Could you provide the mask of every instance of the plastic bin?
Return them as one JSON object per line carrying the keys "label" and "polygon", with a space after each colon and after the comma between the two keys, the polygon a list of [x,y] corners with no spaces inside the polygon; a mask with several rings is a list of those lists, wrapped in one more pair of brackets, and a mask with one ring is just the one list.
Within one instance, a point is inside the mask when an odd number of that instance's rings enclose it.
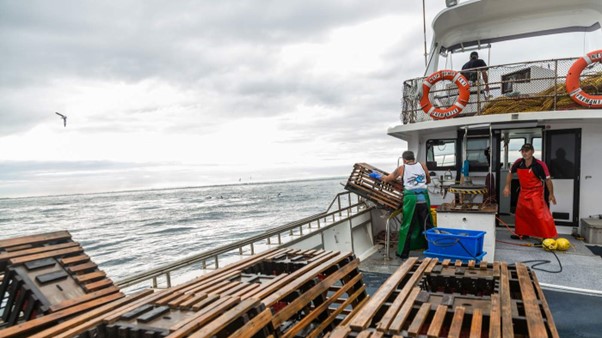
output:
{"label": "plastic bin", "polygon": [[443,228],[434,228],[424,231],[428,242],[428,253],[437,254],[459,257],[477,257],[483,253],[483,244],[485,231]]}
{"label": "plastic bin", "polygon": [[453,262],[457,261],[455,260],[460,260],[466,263],[471,260],[475,260],[476,262],[477,263],[481,263],[480,262],[486,254],[486,252],[483,252],[479,255],[475,255],[475,257],[458,255],[448,255],[439,253],[435,253],[428,251],[430,250],[426,250],[422,253],[427,257],[433,258],[437,258],[440,260],[449,259]]}
{"label": "plastic bin", "polygon": [[602,244],[602,219],[590,218],[581,219],[581,235],[585,238],[585,242],[589,244]]}

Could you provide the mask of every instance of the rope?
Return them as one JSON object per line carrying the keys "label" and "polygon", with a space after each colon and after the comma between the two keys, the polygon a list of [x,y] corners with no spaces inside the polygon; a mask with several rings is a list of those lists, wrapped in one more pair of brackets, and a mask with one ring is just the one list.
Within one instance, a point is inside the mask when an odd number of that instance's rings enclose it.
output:
{"label": "rope", "polygon": [[[555,271],[539,268],[538,266],[551,263],[551,260],[531,260],[523,261],[520,263],[536,263],[529,267],[534,270],[551,273],[559,273],[563,271],[563,267],[555,251],[550,251],[555,257],[557,261],[559,266],[559,270]],[[530,243],[526,243],[520,244],[508,242],[500,240],[496,240],[496,242],[519,246],[532,247],[544,247],[540,244]],[[515,235],[521,237],[518,235],[513,231],[510,228],[507,223],[502,220],[496,216],[496,219],[506,227],[508,231]],[[510,264],[509,266],[514,266],[514,264]]]}

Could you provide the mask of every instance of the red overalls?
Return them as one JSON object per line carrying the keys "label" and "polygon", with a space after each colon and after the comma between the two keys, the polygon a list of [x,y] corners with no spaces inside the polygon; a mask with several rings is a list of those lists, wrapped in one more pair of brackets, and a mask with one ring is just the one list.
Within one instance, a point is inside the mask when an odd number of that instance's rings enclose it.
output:
{"label": "red overalls", "polygon": [[520,191],[515,214],[516,218],[515,231],[517,235],[524,235],[543,238],[557,238],[557,233],[554,221],[549,209],[546,204],[544,198],[544,188],[540,179],[529,169],[521,169],[517,169],[520,186]]}

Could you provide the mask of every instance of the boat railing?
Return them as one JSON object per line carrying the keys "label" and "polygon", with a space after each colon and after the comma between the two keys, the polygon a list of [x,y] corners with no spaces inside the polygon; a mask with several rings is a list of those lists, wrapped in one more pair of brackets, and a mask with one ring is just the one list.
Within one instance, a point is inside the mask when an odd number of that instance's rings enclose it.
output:
{"label": "boat railing", "polygon": [[[483,115],[543,111],[551,111],[579,109],[566,92],[565,83],[568,71],[577,58],[564,58],[536,61],[522,62],[484,67],[461,72],[470,82],[470,95],[468,103],[456,118]],[[420,103],[422,96],[422,86],[425,76],[408,80],[403,83],[402,111],[400,117],[402,124],[406,124],[434,120],[423,111]],[[455,84],[450,81],[445,80],[437,82],[430,90],[429,101],[437,108],[446,108],[454,104],[458,97],[458,90]],[[581,88],[589,94],[597,95],[602,93],[602,65],[596,62],[587,67],[581,74]],[[484,80],[484,71],[488,78],[487,84]]]}
{"label": "boat railing", "polygon": [[125,278],[114,283],[119,287],[125,288],[151,282],[153,287],[165,286],[171,287],[173,274],[183,270],[198,269],[207,270],[216,269],[234,261],[232,257],[236,255],[240,256],[251,255],[287,244],[291,244],[299,240],[305,235],[324,230],[330,226],[348,218],[368,208],[361,197],[351,192],[341,192],[335,196],[326,211],[268,230],[260,234],[213,249],[152,269]]}

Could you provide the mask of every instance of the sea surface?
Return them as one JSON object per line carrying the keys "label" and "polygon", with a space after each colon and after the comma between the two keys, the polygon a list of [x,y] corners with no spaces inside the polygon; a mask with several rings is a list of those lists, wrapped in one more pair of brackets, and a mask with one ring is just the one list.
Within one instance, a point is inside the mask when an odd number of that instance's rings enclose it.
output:
{"label": "sea surface", "polygon": [[79,242],[93,261],[115,281],[134,274],[258,234],[268,229],[325,211],[337,194],[343,190],[344,177],[318,180],[155,190],[5,199],[0,199],[0,239],[68,229],[75,241]]}

